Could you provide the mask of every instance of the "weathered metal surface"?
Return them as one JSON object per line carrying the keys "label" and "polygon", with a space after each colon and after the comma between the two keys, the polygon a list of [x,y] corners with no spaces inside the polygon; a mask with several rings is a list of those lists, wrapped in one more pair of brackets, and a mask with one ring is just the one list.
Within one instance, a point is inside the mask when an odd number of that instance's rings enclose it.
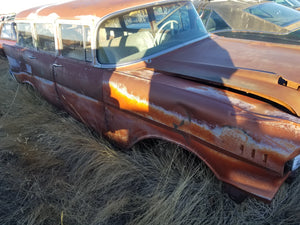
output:
{"label": "weathered metal surface", "polygon": [[94,1],[88,1],[77,0],[73,1],[59,4],[55,4],[46,6],[38,7],[23,11],[17,14],[16,19],[22,19],[38,17],[52,17],[62,19],[71,19],[76,20],[87,19],[91,19],[92,17],[101,18],[109,14],[114,13],[118,11],[148,4],[163,2],[167,2],[169,1],[155,0],[116,0],[112,1],[108,0]]}
{"label": "weathered metal surface", "polygon": [[[64,48],[59,40],[56,54],[48,54],[34,48],[26,49],[19,46],[5,46],[11,69],[18,81],[30,83],[49,101],[63,108],[75,117],[123,147],[130,147],[139,141],[149,138],[158,138],[176,143],[196,154],[209,166],[219,179],[263,199],[271,200],[290,172],[285,170],[286,164],[300,153],[300,105],[299,101],[300,93],[297,87],[300,82],[299,75],[300,67],[299,63],[300,49],[296,47],[247,41],[230,40],[213,36],[144,62],[135,63],[118,68],[104,69],[96,61],[88,62],[62,57],[60,50]],[[117,1],[113,3],[106,1],[75,1],[60,5],[45,7],[24,12],[17,15],[17,21],[26,18],[32,13],[39,16],[44,16],[56,14],[63,18],[82,19],[82,15],[100,17],[112,12],[141,4],[154,3],[159,1]],[[97,30],[95,26],[92,40],[96,41]],[[288,110],[282,110],[278,105],[284,106]],[[93,49],[94,57],[97,49]]]}
{"label": "weathered metal surface", "polygon": [[[281,105],[297,115],[300,116],[300,103],[298,99],[300,98],[300,79],[299,75],[300,67],[299,62],[300,47],[294,47],[277,44],[268,44],[260,42],[237,40],[227,38],[215,37],[212,39],[208,38],[201,42],[188,46],[183,49],[178,50],[152,60],[148,66],[158,70],[175,73],[202,81],[206,81],[218,85],[224,86],[243,91],[268,99]],[[280,84],[280,79],[286,81],[286,84]],[[273,91],[276,87],[277,91]],[[182,55],[186,56],[183,59]]]}
{"label": "weathered metal surface", "polygon": [[[105,92],[104,101],[114,106],[123,110],[127,110],[153,121],[171,128],[176,132],[182,132],[187,138],[193,136],[214,145],[243,158],[269,168],[279,173],[283,174],[283,164],[290,154],[300,150],[299,145],[300,131],[297,125],[300,121],[300,119],[295,119],[294,122],[289,122],[274,116],[268,116],[268,114],[275,114],[280,115],[280,111],[266,103],[230,92],[221,90],[191,81],[187,81],[176,77],[170,77],[163,74],[154,72],[153,77],[149,80],[142,80],[123,73],[115,73],[110,76],[109,81],[104,84],[109,92]],[[283,145],[279,148],[278,149],[278,145]],[[138,85],[139,89],[135,88]]]}

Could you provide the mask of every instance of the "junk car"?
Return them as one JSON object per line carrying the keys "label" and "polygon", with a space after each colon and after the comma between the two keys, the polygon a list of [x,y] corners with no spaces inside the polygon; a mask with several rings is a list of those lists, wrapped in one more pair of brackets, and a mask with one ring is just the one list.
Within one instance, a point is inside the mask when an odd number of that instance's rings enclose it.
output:
{"label": "junk car", "polygon": [[214,1],[203,1],[198,4],[198,12],[207,30],[212,33],[222,36],[237,38],[256,40],[289,44],[300,44],[300,12],[276,3],[272,1],[230,1],[216,0]]}
{"label": "junk car", "polygon": [[298,171],[300,164],[300,66],[299,62],[300,48],[293,46],[224,38],[208,34],[191,1],[161,0],[90,0],[86,1],[76,0],[70,2],[31,9],[21,12],[16,16],[17,42],[15,46],[4,45],[12,76],[18,81],[32,86],[51,103],[65,110],[73,116],[123,148],[129,148],[139,142],[149,139],[159,139],[178,144],[196,155],[203,160],[219,179],[225,183],[231,196],[241,196],[245,193],[270,201],[287,178]]}

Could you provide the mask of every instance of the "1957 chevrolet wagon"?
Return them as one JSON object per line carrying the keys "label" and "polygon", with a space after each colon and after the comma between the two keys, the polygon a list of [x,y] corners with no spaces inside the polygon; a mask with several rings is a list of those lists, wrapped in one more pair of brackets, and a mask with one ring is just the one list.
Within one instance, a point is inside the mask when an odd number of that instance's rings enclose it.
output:
{"label": "1957 chevrolet wagon", "polygon": [[14,46],[4,45],[12,75],[17,81],[31,85],[50,102],[64,109],[75,117],[121,146],[127,148],[145,139],[161,139],[178,144],[201,158],[221,181],[240,191],[245,192],[268,201],[272,199],[281,185],[300,165],[300,48],[295,46],[275,44],[218,37],[207,33],[191,1],[161,0],[76,0],[70,2],[31,9],[18,14],[15,20],[17,28],[17,44]]}

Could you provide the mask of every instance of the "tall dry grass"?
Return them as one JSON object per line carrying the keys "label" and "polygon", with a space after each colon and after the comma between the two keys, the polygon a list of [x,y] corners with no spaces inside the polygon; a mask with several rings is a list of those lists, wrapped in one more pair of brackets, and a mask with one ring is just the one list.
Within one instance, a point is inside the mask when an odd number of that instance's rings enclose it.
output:
{"label": "tall dry grass", "polygon": [[272,203],[268,205],[251,197],[239,205],[231,201],[226,194],[222,193],[221,184],[207,167],[197,158],[174,145],[159,141],[150,141],[142,143],[128,151],[117,149],[101,138],[94,135],[85,127],[63,112],[56,109],[51,106],[30,89],[23,85],[19,85],[10,78],[6,61],[0,59],[0,225],[27,225],[56,224],[71,225],[122,224],[143,225],[170,224],[174,225],[187,224],[300,224],[300,181],[298,177],[292,185],[284,184]]}

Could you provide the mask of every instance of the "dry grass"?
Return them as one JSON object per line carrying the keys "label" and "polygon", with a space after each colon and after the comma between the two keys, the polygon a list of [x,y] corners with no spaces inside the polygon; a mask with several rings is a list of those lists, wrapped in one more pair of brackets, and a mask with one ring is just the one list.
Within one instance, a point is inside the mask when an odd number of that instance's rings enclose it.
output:
{"label": "dry grass", "polygon": [[300,224],[300,181],[299,177],[292,185],[285,184],[280,190],[273,202],[269,205],[252,198],[248,199],[240,205],[236,205],[221,190],[221,184],[204,164],[192,155],[173,145],[157,141],[143,143],[128,151],[116,149],[104,140],[91,134],[89,130],[66,114],[52,107],[31,90],[14,82],[10,77],[6,61],[0,59],[0,220],[2,225],[27,225],[56,224],[73,225],[122,224],[143,225],[170,224],[174,225],[187,224]]}

